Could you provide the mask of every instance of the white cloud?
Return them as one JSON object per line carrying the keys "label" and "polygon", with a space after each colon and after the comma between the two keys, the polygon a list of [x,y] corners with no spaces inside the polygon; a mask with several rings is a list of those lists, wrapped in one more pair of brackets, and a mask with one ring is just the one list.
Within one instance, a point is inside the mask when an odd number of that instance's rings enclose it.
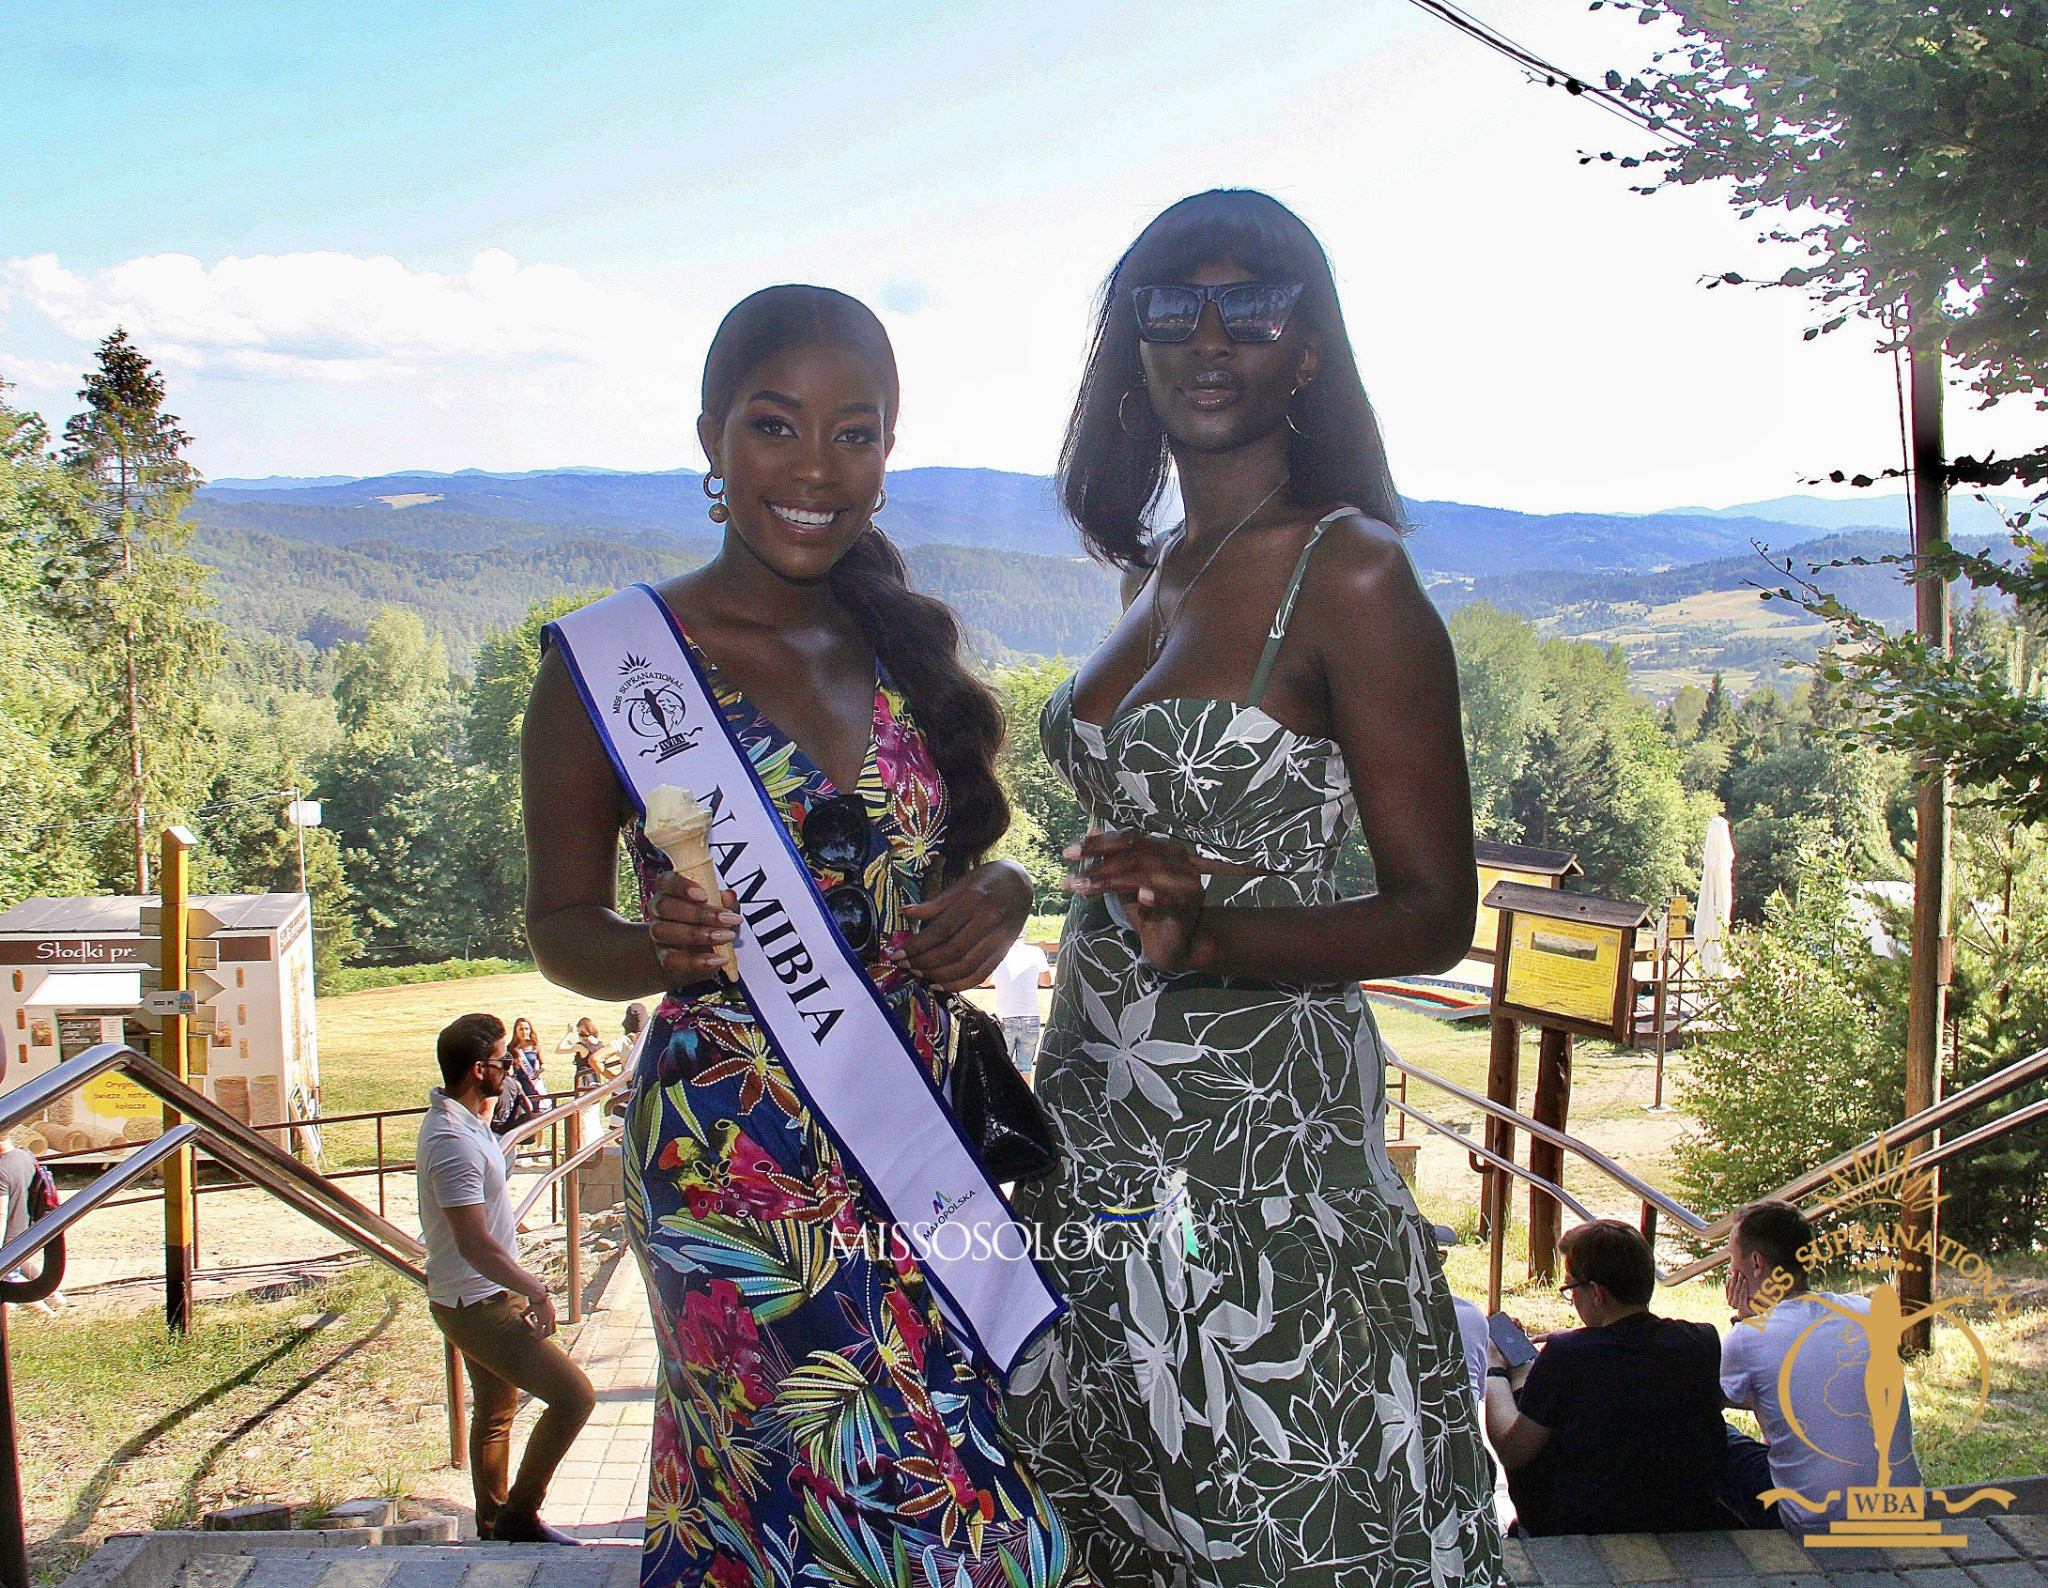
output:
{"label": "white cloud", "polygon": [[67,336],[89,343],[121,324],[162,363],[185,371],[361,382],[440,369],[521,367],[561,360],[598,365],[627,362],[651,343],[682,334],[682,317],[659,298],[602,284],[558,264],[522,264],[501,249],[481,251],[460,275],[411,269],[390,255],[364,257],[329,251],[224,258],[210,267],[188,254],[170,253],[138,258],[82,276],[50,254],[8,261],[6,279],[19,300]]}
{"label": "white cloud", "polygon": [[46,253],[0,262],[0,304],[9,308],[7,375],[56,422],[97,342],[118,325],[171,377],[171,404],[196,437],[195,457],[207,474],[350,472],[379,473],[402,468],[522,468],[587,462],[627,468],[673,468],[694,458],[695,374],[716,315],[678,306],[687,300],[605,281],[558,263],[522,263],[504,250],[486,249],[459,273],[417,269],[392,256],[325,251],[224,258],[210,265],[185,253],[157,253],[86,273]]}

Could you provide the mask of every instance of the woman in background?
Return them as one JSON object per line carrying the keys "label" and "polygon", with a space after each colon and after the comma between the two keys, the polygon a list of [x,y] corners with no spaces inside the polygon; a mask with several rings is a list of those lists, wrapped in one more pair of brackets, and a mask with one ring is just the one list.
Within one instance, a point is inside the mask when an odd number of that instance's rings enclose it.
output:
{"label": "woman in background", "polygon": [[520,1017],[514,1021],[507,1043],[507,1058],[512,1066],[495,1105],[491,1123],[493,1131],[500,1135],[506,1134],[545,1107],[536,1034],[530,1020]]}
{"label": "woman in background", "polygon": [[[1063,501],[1093,553],[1125,570],[1123,620],[1045,709],[1042,742],[1088,811],[1037,1080],[1071,1147],[1058,1177],[1019,1193],[1019,1212],[1054,1227],[1112,1210],[1153,1210],[1124,1247],[1049,1248],[1074,1312],[1021,1390],[1023,1435],[1097,1574],[1116,1583],[1401,1588],[1503,1582],[1488,1462],[1479,1438],[1454,1314],[1430,1233],[1383,1150],[1383,1055],[1359,980],[1448,968],[1470,942],[1477,889],[1454,655],[1396,531],[1401,512],[1320,245],[1298,218],[1264,194],[1215,191],[1179,202],[1147,227],[1110,275],[1061,462]],[[1377,893],[1340,899],[1332,874],[1354,813],[1376,865]],[[1187,516],[1163,537],[1146,529],[1172,466]]]}

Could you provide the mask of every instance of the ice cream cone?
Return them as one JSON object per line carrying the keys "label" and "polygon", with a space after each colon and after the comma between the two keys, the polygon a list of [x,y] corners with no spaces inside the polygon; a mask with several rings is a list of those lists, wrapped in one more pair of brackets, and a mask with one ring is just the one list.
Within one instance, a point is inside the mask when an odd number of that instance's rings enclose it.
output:
{"label": "ice cream cone", "polygon": [[[643,829],[648,840],[663,852],[676,872],[705,890],[708,899],[715,904],[720,900],[723,890],[709,849],[708,837],[712,815],[687,788],[665,783],[649,791]],[[717,946],[724,976],[737,981],[738,969],[730,941]]]}

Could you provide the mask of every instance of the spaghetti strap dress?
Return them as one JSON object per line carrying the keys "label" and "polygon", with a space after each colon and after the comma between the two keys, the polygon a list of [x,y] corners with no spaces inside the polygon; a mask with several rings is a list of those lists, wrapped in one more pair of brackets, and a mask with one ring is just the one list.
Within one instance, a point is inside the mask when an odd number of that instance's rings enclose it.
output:
{"label": "spaghetti strap dress", "polygon": [[[1069,910],[1037,1085],[1070,1146],[1058,1176],[1022,1190],[1017,1201],[1073,1310],[1012,1380],[1021,1432],[1089,1567],[1106,1583],[1182,1588],[1423,1588],[1505,1583],[1490,1477],[1454,1313],[1431,1234],[1383,1148],[1384,1062],[1376,1028],[1356,983],[1320,984],[1152,971],[1111,899],[1079,896]],[[1071,679],[1050,698],[1041,723],[1043,747],[1098,826],[1171,838],[1240,874],[1207,881],[1211,905],[1285,908],[1335,903],[1334,866],[1355,813],[1346,761],[1334,740],[1289,731],[1259,706],[1305,574],[1332,515],[1316,526],[1293,572],[1244,703],[1179,697],[1132,706],[1101,727],[1074,716]]]}
{"label": "spaghetti strap dress", "polygon": [[[660,1351],[642,1579],[645,1588],[860,1585],[937,1588],[974,1584],[1086,1585],[1059,1520],[1015,1452],[999,1390],[951,1332],[917,1263],[901,1251],[731,985],[714,981],[668,992],[642,1045],[623,1135],[628,1235],[643,1269]],[[936,1079],[945,1080],[949,1020],[932,996],[882,957],[941,866],[947,817],[947,793],[901,693],[879,676],[870,744],[857,790],[842,791],[698,653],[719,705],[780,812],[836,918]],[[644,905],[667,861],[635,823],[630,837]]]}

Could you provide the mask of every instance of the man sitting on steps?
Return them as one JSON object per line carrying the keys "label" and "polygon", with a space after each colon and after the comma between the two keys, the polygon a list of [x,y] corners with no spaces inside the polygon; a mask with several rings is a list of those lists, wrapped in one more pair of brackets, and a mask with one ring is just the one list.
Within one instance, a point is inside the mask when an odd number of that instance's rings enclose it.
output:
{"label": "man sitting on steps", "polygon": [[[541,1521],[538,1513],[549,1482],[595,1406],[590,1380],[553,1340],[557,1319],[547,1284],[518,1263],[514,1212],[507,1190],[505,1160],[488,1122],[507,1079],[506,1028],[495,1015],[475,1013],[461,1016],[440,1033],[436,1050],[444,1085],[432,1089],[415,1156],[431,1315],[446,1338],[462,1354],[471,1383],[472,1410],[469,1451],[479,1537],[501,1541],[577,1544],[580,1540]],[[511,1429],[522,1388],[546,1406],[531,1432],[516,1482],[507,1489]]]}
{"label": "man sitting on steps", "polygon": [[[1862,1373],[1870,1355],[1870,1339],[1840,1312],[1869,1313],[1868,1297],[1812,1291],[1804,1256],[1815,1240],[1812,1225],[1795,1205],[1776,1199],[1752,1203],[1737,1212],[1732,1226],[1725,1294],[1738,1319],[1722,1344],[1721,1385],[1728,1404],[1755,1413],[1765,1442],[1731,1432],[1721,1499],[1749,1526],[1780,1525],[1795,1533],[1824,1529],[1848,1516],[1845,1496],[1850,1489],[1878,1484],[1878,1458],[1872,1422],[1862,1392]],[[1902,1400],[1892,1434],[1889,1473],[1894,1484],[1917,1488],[1922,1481],[1912,1448],[1910,1409]],[[1779,1487],[1826,1503],[1810,1512],[1786,1500],[1767,1510],[1757,1497]],[[1783,1363],[1797,1348],[1788,1386],[1794,1415],[1789,1419],[1780,1394]],[[1814,1299],[1819,1294],[1837,1310],[1831,1311]]]}
{"label": "man sitting on steps", "polygon": [[1531,1535],[1708,1530],[1726,1525],[1714,1495],[1727,1438],[1721,1415],[1719,1338],[1711,1325],[1661,1318],[1648,1310],[1657,1283],[1654,1256],[1641,1234],[1625,1223],[1601,1218],[1570,1229],[1557,1245],[1568,1275],[1562,1287],[1586,1327],[1552,1333],[1515,1394],[1497,1348],[1491,1347],[1483,1417],[1489,1438],[1505,1469],[1521,1532]]}

